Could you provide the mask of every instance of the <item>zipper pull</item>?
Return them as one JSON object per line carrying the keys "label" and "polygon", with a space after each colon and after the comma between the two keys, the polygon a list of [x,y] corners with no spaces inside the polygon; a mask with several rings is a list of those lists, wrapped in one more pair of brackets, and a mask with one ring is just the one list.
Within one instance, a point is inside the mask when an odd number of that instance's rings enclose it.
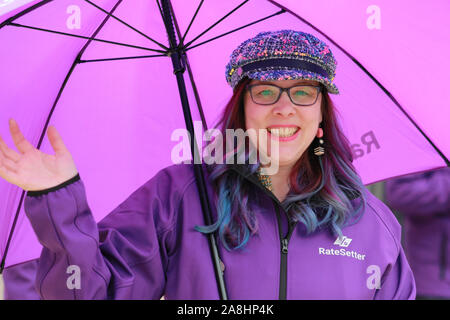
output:
{"label": "zipper pull", "polygon": [[282,253],[283,253],[287,254],[288,252],[288,240],[289,239],[286,238],[282,239],[281,243],[282,245],[282,251],[281,249]]}

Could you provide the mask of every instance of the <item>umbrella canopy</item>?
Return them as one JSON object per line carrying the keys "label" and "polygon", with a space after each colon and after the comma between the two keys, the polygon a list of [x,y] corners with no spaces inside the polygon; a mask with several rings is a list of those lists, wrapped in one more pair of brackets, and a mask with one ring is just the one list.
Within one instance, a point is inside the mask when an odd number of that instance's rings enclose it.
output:
{"label": "umbrella canopy", "polygon": [[[87,190],[88,201],[96,220],[101,219],[162,168],[190,158],[190,152],[179,154],[180,131],[185,125],[176,78],[168,49],[170,45],[158,2],[146,0],[122,1],[118,0],[88,0],[30,1],[18,8],[19,1],[3,0],[0,4],[0,89],[0,134],[10,147],[14,146],[8,130],[8,118],[15,118],[28,141],[44,152],[54,154],[46,135],[48,125],[56,126],[73,157]],[[449,165],[450,135],[445,125],[450,116],[450,94],[445,79],[450,69],[449,19],[445,16],[450,8],[449,1],[437,0],[432,3],[378,0],[376,6],[368,1],[353,0],[283,1],[197,1],[171,0],[176,28],[186,48],[186,70],[183,74],[193,119],[198,121],[199,146],[203,129],[212,127],[233,92],[225,81],[225,66],[233,49],[243,41],[265,30],[294,29],[311,33],[329,44],[338,62],[336,83],[342,94],[332,97],[337,107],[343,128],[352,145],[356,167],[366,184],[401,175]],[[23,202],[25,193],[19,188],[0,179],[0,255],[5,267],[39,257],[41,248],[24,213]]]}

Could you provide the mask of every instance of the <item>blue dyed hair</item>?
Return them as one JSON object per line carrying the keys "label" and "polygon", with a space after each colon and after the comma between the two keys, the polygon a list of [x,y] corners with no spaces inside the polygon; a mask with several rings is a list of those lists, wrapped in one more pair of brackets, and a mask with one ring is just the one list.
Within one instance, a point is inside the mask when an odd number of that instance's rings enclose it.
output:
{"label": "blue dyed hair", "polygon": [[[339,126],[334,105],[324,88],[321,107],[323,119],[322,126],[324,133],[324,142],[325,154],[320,157],[314,155],[312,145],[307,149],[294,166],[290,174],[290,181],[291,189],[282,204],[290,219],[302,223],[308,235],[318,230],[327,229],[335,235],[342,236],[342,228],[358,221],[366,206],[365,188],[352,163],[353,157],[349,143]],[[230,168],[224,160],[222,164],[213,164],[208,166],[210,173],[210,178],[216,190],[216,203],[218,218],[211,226],[195,226],[196,230],[205,233],[217,232],[222,243],[228,251],[244,248],[251,236],[258,232],[257,218],[251,206],[258,200],[256,188],[242,176]],[[252,79],[244,78],[235,88],[233,94],[224,111],[218,123],[222,136],[226,137],[226,129],[245,129],[244,98],[244,88]],[[249,148],[245,148],[245,169],[248,174],[255,174],[260,166],[259,160],[256,164],[247,164],[250,155]],[[231,151],[237,155],[239,146]],[[231,156],[227,153],[224,158]],[[354,203],[358,204],[355,209]]]}

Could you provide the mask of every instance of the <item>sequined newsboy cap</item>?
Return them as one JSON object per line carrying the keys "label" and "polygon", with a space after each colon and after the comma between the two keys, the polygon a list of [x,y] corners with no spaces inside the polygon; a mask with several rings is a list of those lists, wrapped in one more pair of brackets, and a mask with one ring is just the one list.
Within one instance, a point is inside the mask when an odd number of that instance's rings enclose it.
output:
{"label": "sequined newsboy cap", "polygon": [[339,90],[333,82],[337,63],[328,45],[311,34],[292,30],[281,30],[277,31],[261,32],[254,37],[243,42],[232,52],[229,62],[226,67],[226,79],[229,85],[234,89],[241,79],[247,76],[252,79],[263,80],[286,80],[299,79],[314,80],[324,85],[329,93],[335,94],[339,94]]}

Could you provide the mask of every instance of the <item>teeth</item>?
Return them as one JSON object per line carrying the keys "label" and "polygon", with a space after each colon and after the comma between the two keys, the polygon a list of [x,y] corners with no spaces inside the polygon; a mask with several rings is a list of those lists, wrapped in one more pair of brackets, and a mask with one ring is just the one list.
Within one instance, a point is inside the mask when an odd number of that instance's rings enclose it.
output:
{"label": "teeth", "polygon": [[272,135],[282,137],[289,137],[293,135],[297,132],[299,128],[268,128],[269,131]]}

